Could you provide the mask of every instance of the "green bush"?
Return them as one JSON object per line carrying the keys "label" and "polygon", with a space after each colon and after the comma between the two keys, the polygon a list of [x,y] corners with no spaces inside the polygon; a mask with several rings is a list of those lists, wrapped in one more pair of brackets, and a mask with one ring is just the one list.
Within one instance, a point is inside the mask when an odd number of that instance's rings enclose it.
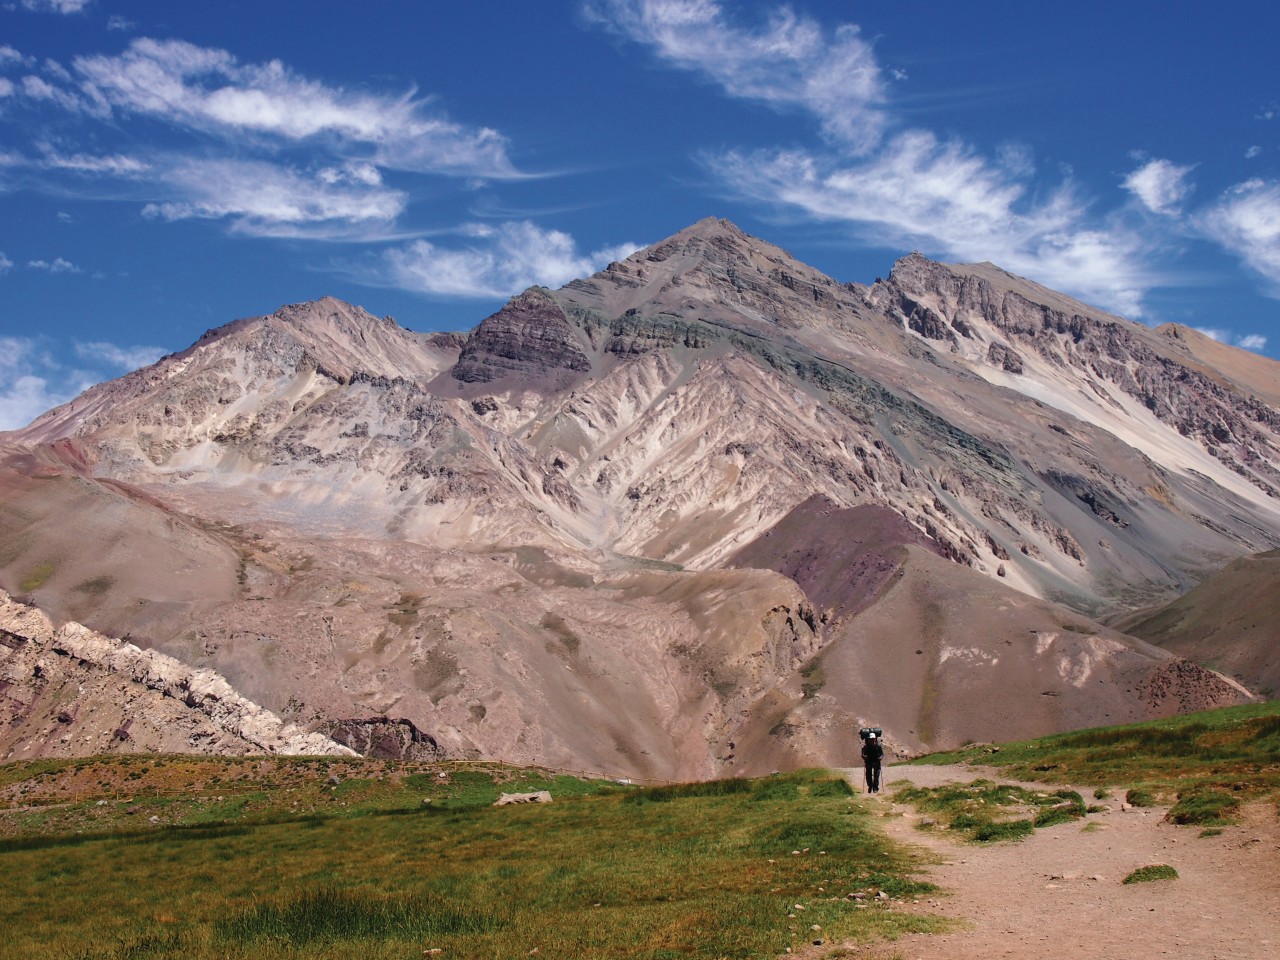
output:
{"label": "green bush", "polygon": [[1138,807],[1150,807],[1156,805],[1156,798],[1146,790],[1134,788],[1127,791],[1125,799],[1131,806]]}
{"label": "green bush", "polygon": [[810,789],[810,795],[815,798],[826,797],[841,797],[852,796],[854,792],[848,781],[842,778],[832,778],[815,782]]}
{"label": "green bush", "polygon": [[1128,884],[1178,878],[1176,869],[1168,865],[1160,864],[1141,867],[1127,875],[1122,882]]}
{"label": "green bush", "polygon": [[1240,800],[1231,793],[1206,787],[1189,790],[1179,794],[1177,803],[1172,807],[1166,817],[1169,822],[1182,825],[1192,824],[1203,825],[1214,825],[1228,823],[1240,808]]}
{"label": "green bush", "polygon": [[980,825],[974,835],[974,839],[979,842],[992,842],[1021,839],[1031,834],[1035,826],[1031,820],[1024,819],[1013,821],[991,822]]}

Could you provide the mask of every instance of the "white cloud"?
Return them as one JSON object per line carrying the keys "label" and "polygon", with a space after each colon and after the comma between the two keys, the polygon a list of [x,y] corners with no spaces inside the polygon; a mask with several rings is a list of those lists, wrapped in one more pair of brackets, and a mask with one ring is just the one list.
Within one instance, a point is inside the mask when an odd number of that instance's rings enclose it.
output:
{"label": "white cloud", "polygon": [[82,372],[65,370],[31,338],[0,336],[0,430],[18,429],[45,411],[71,399],[94,382],[93,377]]}
{"label": "white cloud", "polygon": [[755,30],[738,26],[714,0],[596,0],[586,5],[588,17],[652,49],[661,60],[700,74],[721,86],[730,96],[808,112],[820,121],[824,136],[859,154],[876,146],[886,125],[881,107],[885,84],[871,45],[862,39],[858,26],[845,23],[829,33],[814,20],[799,16],[786,6],[775,9],[766,24]]}
{"label": "white cloud", "polygon": [[359,232],[382,231],[405,209],[405,194],[361,181],[359,177],[335,178],[324,174],[314,175],[260,161],[180,159],[158,172],[158,177],[182,199],[148,204],[143,215],[169,220],[196,218],[209,219],[230,218],[234,230],[253,235],[278,236],[305,236],[307,226],[319,225],[321,235],[332,236],[348,232],[354,240]]}
{"label": "white cloud", "polygon": [[128,32],[136,28],[136,23],[120,15],[113,15],[108,18],[107,25],[107,29],[113,31],[119,31]]}
{"label": "white cloud", "polygon": [[1236,344],[1244,349],[1256,352],[1260,352],[1264,350],[1268,339],[1265,335],[1251,334],[1239,338]]}
{"label": "white cloud", "polygon": [[372,151],[371,159],[379,165],[404,170],[504,177],[517,175],[507,155],[505,138],[489,128],[466,126],[427,112],[424,102],[408,94],[395,96],[354,92],[297,76],[278,60],[262,64],[241,64],[229,52],[176,40],[136,39],[121,56],[79,56],[72,64],[85,81],[85,95],[117,112],[147,114],[177,125],[232,137],[259,135],[295,142],[321,137]]}
{"label": "white cloud", "polygon": [[847,163],[798,151],[732,152],[708,159],[708,164],[727,185],[758,200],[795,206],[816,219],[849,223],[868,241],[888,246],[917,246],[962,261],[987,260],[1131,317],[1142,314],[1142,293],[1151,280],[1142,266],[1143,239],[1116,224],[1088,225],[1087,209],[1066,184],[1040,201],[1027,200],[1025,187],[1009,170],[992,164],[959,141],[941,142],[928,131],[912,130],[896,136],[871,158]]}
{"label": "white cloud", "polygon": [[8,272],[13,266],[13,261],[8,258],[3,252],[0,252],[0,274]]}
{"label": "white cloud", "polygon": [[92,0],[21,0],[22,7],[30,11],[63,14],[73,14],[81,12],[92,3]]}
{"label": "white cloud", "polygon": [[1272,296],[1280,297],[1280,183],[1253,179],[1237,185],[1226,192],[1215,205],[1199,215],[1198,223],[1203,232],[1240,258],[1269,282]]}
{"label": "white cloud", "polygon": [[[917,246],[957,260],[988,260],[1129,316],[1141,316],[1143,294],[1155,279],[1144,266],[1149,241],[1114,218],[1096,218],[1068,181],[1044,195],[1032,196],[1027,186],[1036,169],[1030,149],[1018,144],[1002,144],[992,160],[959,139],[943,141],[930,131],[917,129],[887,135],[894,118],[887,110],[884,78],[873,51],[854,24],[828,29],[779,5],[761,28],[743,28],[715,0],[587,0],[587,15],[651,49],[659,60],[714,80],[731,97],[806,111],[820,121],[828,146],[821,152],[794,150],[726,151],[705,161],[727,189],[763,202],[796,207],[813,219],[846,223],[865,240],[888,246]],[[1165,175],[1163,203],[1177,192],[1178,179]]]}
{"label": "white cloud", "polygon": [[122,155],[109,155],[97,156],[85,154],[62,155],[47,145],[41,145],[43,159],[40,165],[50,169],[57,169],[89,174],[104,174],[119,177],[132,178],[142,175],[150,169],[150,164],[136,158]]}
{"label": "white cloud", "polygon": [[446,249],[422,239],[385,253],[381,281],[403,289],[435,295],[485,298],[510,296],[534,285],[557,287],[573,279],[593,274],[613,260],[621,259],[640,248],[635,244],[623,244],[580,255],[573,238],[564,232],[542,229],[528,220],[497,225],[470,225],[462,231],[474,241],[461,249]]}
{"label": "white cloud", "polygon": [[124,372],[129,372],[154,363],[169,352],[163,348],[151,346],[139,346],[123,347],[107,342],[77,342],[73,345],[77,356],[99,368],[107,368]]}
{"label": "white cloud", "polygon": [[1247,149],[1244,155],[1246,159],[1255,159],[1263,153],[1263,148],[1259,145],[1253,145]]}
{"label": "white cloud", "polygon": [[13,47],[7,44],[0,44],[0,67],[12,64],[24,64],[28,62],[20,52]]}
{"label": "white cloud", "polygon": [[26,265],[28,268],[46,271],[52,274],[77,274],[82,272],[81,268],[59,256],[52,261],[46,261],[42,259],[28,261]]}
{"label": "white cloud", "polygon": [[1180,213],[1180,205],[1190,192],[1191,186],[1186,180],[1193,166],[1179,166],[1167,160],[1153,159],[1128,175],[1123,182],[1124,187],[1133,194],[1152,212],[1165,215],[1176,215]]}
{"label": "white cloud", "polygon": [[[143,215],[164,220],[223,219],[233,231],[254,236],[356,240],[387,239],[409,196],[384,184],[385,169],[485,179],[521,176],[507,157],[507,140],[491,129],[454,123],[413,93],[391,94],[344,89],[298,76],[279,61],[244,65],[227,51],[179,41],[139,38],[117,56],[78,56],[71,63],[77,81],[68,82],[60,65],[46,64],[44,76],[29,74],[13,87],[34,106],[49,105],[124,127],[138,115],[166,125],[176,132],[199,135],[203,146],[198,154],[151,148],[112,155],[37,142],[28,156],[11,155],[12,162],[51,174],[62,172],[149,184],[151,189],[127,188],[145,204]],[[58,190],[77,189],[55,181]]]}
{"label": "white cloud", "polygon": [[24,375],[9,379],[0,377],[0,431],[17,429],[28,424],[42,413],[71,399],[81,391],[61,389],[52,385],[47,378],[29,375]]}
{"label": "white cloud", "polygon": [[6,78],[0,77],[0,97],[8,97],[14,94],[15,88],[12,82]]}
{"label": "white cloud", "polygon": [[71,74],[58,62],[47,57],[42,65],[43,70],[46,74],[65,84],[69,84],[73,82]]}
{"label": "white cloud", "polygon": [[44,338],[0,336],[0,431],[18,429],[48,410],[72,399],[96,383],[152,363],[167,352],[159,347],[141,346],[122,347],[108,342],[77,342],[73,346],[78,362],[71,366],[57,358],[50,342]]}
{"label": "white cloud", "polygon": [[82,100],[74,93],[62,87],[53,85],[41,77],[34,75],[27,75],[22,78],[21,87],[23,94],[31,100],[50,102],[70,112],[78,112],[86,107]]}

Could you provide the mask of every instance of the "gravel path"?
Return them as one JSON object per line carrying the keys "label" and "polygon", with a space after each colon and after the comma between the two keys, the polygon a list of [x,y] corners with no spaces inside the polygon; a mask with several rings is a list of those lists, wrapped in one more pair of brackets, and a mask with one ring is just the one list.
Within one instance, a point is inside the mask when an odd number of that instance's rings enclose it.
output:
{"label": "gravel path", "polygon": [[[979,845],[960,842],[945,833],[915,829],[920,817],[912,807],[892,804],[893,784],[907,781],[922,787],[985,778],[1012,783],[995,772],[963,767],[886,767],[883,793],[865,798],[892,839],[924,849],[924,859],[940,861],[926,869],[926,876],[943,891],[935,899],[899,908],[926,911],[958,920],[955,932],[933,936],[913,936],[873,947],[847,944],[845,956],[909,960],[980,960],[1014,958],[1045,960],[1146,960],[1171,957],[1210,960],[1276,960],[1280,955],[1280,826],[1274,806],[1257,804],[1246,809],[1243,824],[1224,828],[1221,836],[1200,839],[1200,829],[1163,823],[1164,808],[1120,810],[1118,800],[1105,801],[1112,809],[1078,821],[1039,830],[1022,842]],[[1124,885],[1120,881],[1135,868],[1164,863],[1177,869],[1180,879]],[[862,769],[846,771],[857,788],[862,790]]]}

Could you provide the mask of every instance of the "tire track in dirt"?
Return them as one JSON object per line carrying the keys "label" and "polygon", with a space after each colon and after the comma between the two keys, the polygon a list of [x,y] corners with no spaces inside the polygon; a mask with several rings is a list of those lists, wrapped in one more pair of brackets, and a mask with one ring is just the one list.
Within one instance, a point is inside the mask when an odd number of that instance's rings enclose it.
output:
{"label": "tire track in dirt", "polygon": [[[920,849],[923,877],[941,887],[939,893],[916,904],[892,904],[892,909],[923,911],[953,919],[956,929],[936,936],[914,935],[876,946],[845,944],[843,955],[878,960],[1005,960],[1010,957],[1049,960],[1150,960],[1173,957],[1207,960],[1273,960],[1280,955],[1280,821],[1272,804],[1246,806],[1241,824],[1225,827],[1219,837],[1199,838],[1199,828],[1165,824],[1163,808],[1121,810],[1118,800],[1105,801],[1110,810],[1076,821],[1038,830],[1024,841],[983,845],[962,842],[944,833],[916,829],[921,817],[913,808],[890,801],[897,782],[929,787],[981,778],[1014,784],[994,771],[974,768],[911,766],[885,769],[885,793],[863,798],[891,839]],[[1179,879],[1123,885],[1122,881],[1134,868],[1163,863],[1177,868]],[[854,786],[861,791],[862,769],[845,770]]]}

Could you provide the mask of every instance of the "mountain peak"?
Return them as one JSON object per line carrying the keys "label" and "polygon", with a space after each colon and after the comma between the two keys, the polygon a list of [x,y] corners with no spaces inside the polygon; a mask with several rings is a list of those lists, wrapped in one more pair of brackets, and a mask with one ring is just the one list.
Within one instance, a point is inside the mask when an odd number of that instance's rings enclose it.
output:
{"label": "mountain peak", "polygon": [[794,329],[830,318],[833,304],[852,309],[854,297],[842,284],[804,264],[783,249],[751,235],[727,219],[707,217],[585,280],[573,281],[556,294],[613,318],[632,311],[644,314],[692,314],[706,320],[754,330]]}
{"label": "mountain peak", "polygon": [[347,334],[359,334],[372,328],[394,328],[398,326],[391,317],[377,318],[360,306],[354,305],[330,295],[326,295],[316,300],[284,305],[270,316],[301,329],[333,327]]}

